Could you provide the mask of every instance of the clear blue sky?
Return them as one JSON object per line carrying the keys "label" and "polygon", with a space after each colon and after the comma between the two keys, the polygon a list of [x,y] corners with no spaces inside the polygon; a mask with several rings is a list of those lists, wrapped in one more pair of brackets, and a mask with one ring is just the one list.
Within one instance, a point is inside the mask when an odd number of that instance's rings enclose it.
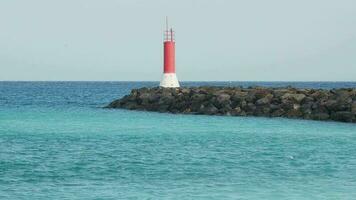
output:
{"label": "clear blue sky", "polygon": [[176,31],[177,75],[180,80],[220,80],[303,81],[356,81],[356,0],[350,0],[194,0],[53,0],[0,0],[0,80],[136,80],[160,80],[162,72],[162,40],[165,16],[169,16],[171,24]]}

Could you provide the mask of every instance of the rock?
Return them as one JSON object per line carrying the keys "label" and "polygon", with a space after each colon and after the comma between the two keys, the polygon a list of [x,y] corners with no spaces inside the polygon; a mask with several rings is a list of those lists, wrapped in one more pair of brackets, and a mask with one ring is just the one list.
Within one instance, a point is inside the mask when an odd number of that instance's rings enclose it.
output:
{"label": "rock", "polygon": [[254,95],[256,99],[260,99],[266,97],[268,95],[273,97],[273,96],[268,89],[263,88],[259,88],[261,89],[256,90]]}
{"label": "rock", "polygon": [[219,94],[217,97],[217,101],[221,104],[222,104],[226,103],[230,101],[230,95],[223,93],[224,94]]}
{"label": "rock", "polygon": [[269,98],[264,97],[260,99],[259,98],[256,102],[256,105],[264,105],[269,104],[270,100]]}
{"label": "rock", "polygon": [[280,117],[284,115],[285,113],[286,112],[282,109],[280,109],[275,111],[270,115],[273,117]]}
{"label": "rock", "polygon": [[268,107],[257,107],[254,112],[254,115],[259,116],[270,116],[271,109]]}
{"label": "rock", "polygon": [[300,109],[300,105],[298,104],[293,104],[293,109],[295,110],[299,110]]}
{"label": "rock", "polygon": [[328,115],[330,114],[324,113],[314,113],[316,114],[312,114],[311,118],[315,120],[328,120],[330,116]]}
{"label": "rock", "polygon": [[254,102],[256,98],[255,94],[256,96],[256,91],[252,90],[250,91],[249,91],[245,99],[247,102]]}
{"label": "rock", "polygon": [[304,103],[309,103],[314,102],[314,98],[310,96],[306,96],[303,100]]}
{"label": "rock", "polygon": [[304,103],[306,104],[302,104],[300,107],[300,110],[305,114],[311,114],[312,112],[312,107],[313,103]]}
{"label": "rock", "polygon": [[330,111],[336,111],[338,108],[338,102],[335,100],[329,99],[331,100],[326,101],[325,104],[326,108]]}
{"label": "rock", "polygon": [[273,91],[273,95],[277,98],[283,97],[282,96],[290,91],[289,89],[277,89]]}
{"label": "rock", "polygon": [[191,113],[191,109],[189,108],[187,108],[182,111],[183,114],[187,114]]}
{"label": "rock", "polygon": [[117,100],[115,100],[108,105],[103,108],[114,108],[122,106],[120,104],[121,100],[119,99]]}
{"label": "rock", "polygon": [[158,112],[168,112],[169,110],[169,105],[160,105],[158,108]]}
{"label": "rock", "polygon": [[138,102],[144,104],[148,104],[159,100],[160,97],[154,94],[148,93],[140,93],[140,95],[138,97]]}
{"label": "rock", "polygon": [[140,93],[139,98],[142,99],[147,99],[152,95],[149,93]]}
{"label": "rock", "polygon": [[304,114],[299,110],[294,110],[296,109],[288,111],[286,115],[288,116],[286,117],[293,118],[298,118],[302,116]]}
{"label": "rock", "polygon": [[249,115],[260,116],[283,117],[298,118],[320,120],[330,120],[356,123],[356,89],[338,89],[330,90],[312,89],[280,88],[272,88],[256,87],[244,88],[238,87],[234,88],[230,87],[207,87],[179,88],[159,88],[161,87],[133,89],[130,94],[123,97],[110,103],[106,108],[118,108],[164,112],[189,114],[226,115],[242,116]]}
{"label": "rock", "polygon": [[204,114],[211,115],[218,113],[218,110],[214,105],[210,104],[206,107],[203,107],[200,112],[200,113]]}
{"label": "rock", "polygon": [[240,107],[235,107],[237,108],[234,108],[233,112],[237,114],[241,113],[241,111],[242,111]]}
{"label": "rock", "polygon": [[288,110],[293,110],[294,108],[294,102],[290,100],[284,100],[286,101],[282,101],[284,102],[280,104],[281,108],[282,108],[287,111]]}
{"label": "rock", "polygon": [[225,93],[220,93],[222,94],[218,94],[218,96],[214,97],[212,97],[211,101],[214,105],[216,108],[221,109],[229,105],[229,107],[231,103],[230,99],[230,95],[229,95]]}
{"label": "rock", "polygon": [[195,102],[200,102],[205,100],[207,96],[204,94],[199,93],[197,94],[193,94],[192,97],[192,101]]}
{"label": "rock", "polygon": [[124,104],[123,103],[124,108],[131,110],[133,110],[139,107],[138,106],[135,102],[128,102]]}
{"label": "rock", "polygon": [[246,97],[248,93],[247,92],[237,91],[236,91],[231,98],[231,101],[236,104],[238,105],[239,104],[244,100],[245,100]]}
{"label": "rock", "polygon": [[340,112],[336,112],[331,115],[331,119],[335,120],[336,121],[348,122],[352,122],[355,118],[355,114],[352,113],[347,111],[338,111]]}
{"label": "rock", "polygon": [[158,102],[159,105],[169,105],[173,103],[174,99],[174,97],[170,94],[172,93],[167,93],[169,94],[163,94],[165,95],[161,97]]}
{"label": "rock", "polygon": [[243,100],[240,105],[241,105],[242,108],[245,108],[247,106],[247,102],[244,100]]}
{"label": "rock", "polygon": [[350,93],[352,94],[350,94],[353,101],[356,101],[356,88],[354,88]]}
{"label": "rock", "polygon": [[255,109],[256,111],[256,106],[252,103],[248,103],[247,106],[247,111],[252,111],[252,113]]}
{"label": "rock", "polygon": [[321,90],[315,90],[317,91],[313,91],[315,92],[311,94],[311,97],[315,99],[320,99],[318,100],[326,98],[329,96],[325,91]]}
{"label": "rock", "polygon": [[265,105],[270,103],[273,97],[273,96],[272,94],[269,94],[265,95],[265,96],[261,98],[256,101],[256,105]]}
{"label": "rock", "polygon": [[190,92],[190,90],[186,88],[183,88],[181,91],[181,93],[185,94],[189,94]]}
{"label": "rock", "polygon": [[349,101],[351,100],[352,102],[351,93],[349,90],[345,89],[338,89],[340,90],[336,90],[335,93],[336,96],[338,100],[345,101]]}
{"label": "rock", "polygon": [[293,100],[297,102],[298,103],[299,103],[307,96],[303,94],[295,94],[288,93],[284,94],[281,98],[283,100],[287,99],[289,100]]}
{"label": "rock", "polygon": [[270,109],[273,111],[280,109],[282,107],[280,105],[272,104],[270,104]]}
{"label": "rock", "polygon": [[225,104],[222,108],[219,109],[219,113],[227,115],[225,114],[231,114],[231,112],[230,112],[232,109],[230,105],[229,104]]}
{"label": "rock", "polygon": [[351,110],[353,114],[356,114],[356,101],[354,101],[352,105],[352,109]]}

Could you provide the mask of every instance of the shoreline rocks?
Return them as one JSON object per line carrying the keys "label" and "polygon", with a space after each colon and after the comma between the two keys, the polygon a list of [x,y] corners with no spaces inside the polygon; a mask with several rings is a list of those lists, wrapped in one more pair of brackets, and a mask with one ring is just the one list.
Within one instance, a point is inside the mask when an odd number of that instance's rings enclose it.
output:
{"label": "shoreline rocks", "polygon": [[348,88],[327,90],[317,89],[299,89],[290,87],[282,88],[248,87],[250,88],[232,87],[217,87],[165,88],[156,87],[152,88],[147,88],[133,89],[130,94],[123,97],[110,103],[106,108],[120,108],[134,110],[140,110],[189,114],[219,115],[238,116],[254,116],[295,118],[313,120],[336,121],[356,123],[356,88]]}

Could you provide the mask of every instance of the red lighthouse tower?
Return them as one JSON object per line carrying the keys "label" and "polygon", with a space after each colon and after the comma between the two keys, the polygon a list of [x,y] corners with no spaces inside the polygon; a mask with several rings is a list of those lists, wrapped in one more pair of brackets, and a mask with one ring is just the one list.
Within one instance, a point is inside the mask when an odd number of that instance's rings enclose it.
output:
{"label": "red lighthouse tower", "polygon": [[179,87],[179,83],[175,72],[175,47],[174,32],[172,28],[168,28],[168,21],[166,17],[166,28],[164,36],[164,67],[162,81],[161,79],[160,86],[163,87]]}

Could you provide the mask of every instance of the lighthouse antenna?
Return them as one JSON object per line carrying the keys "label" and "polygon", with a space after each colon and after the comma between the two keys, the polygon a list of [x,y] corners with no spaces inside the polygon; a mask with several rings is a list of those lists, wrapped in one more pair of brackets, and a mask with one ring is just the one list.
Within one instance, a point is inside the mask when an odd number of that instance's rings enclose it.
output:
{"label": "lighthouse antenna", "polygon": [[169,40],[169,34],[168,21],[168,16],[166,16],[166,30],[163,32],[165,32],[164,36],[166,37],[164,38],[166,41]]}
{"label": "lighthouse antenna", "polygon": [[168,16],[166,16],[166,31],[168,31]]}
{"label": "lighthouse antenna", "polygon": [[170,37],[171,41],[173,41],[173,31],[171,27],[170,30],[170,35],[171,39]]}

